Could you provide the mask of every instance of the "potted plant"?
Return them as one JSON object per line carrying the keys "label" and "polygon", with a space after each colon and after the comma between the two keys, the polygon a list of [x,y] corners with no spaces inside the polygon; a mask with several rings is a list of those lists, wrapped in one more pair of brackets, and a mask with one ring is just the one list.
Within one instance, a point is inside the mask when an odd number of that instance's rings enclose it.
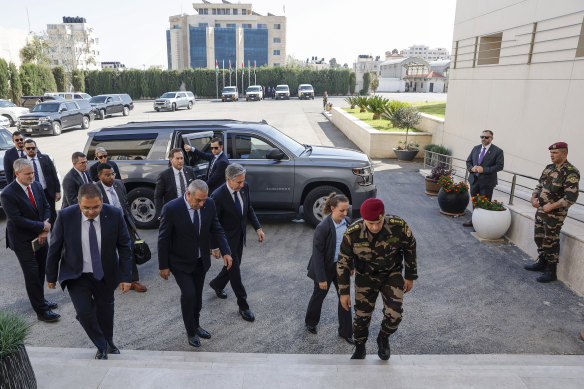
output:
{"label": "potted plant", "polygon": [[484,239],[494,240],[502,238],[509,228],[511,224],[511,215],[509,209],[503,206],[504,205],[496,200],[490,201],[485,197],[479,195],[472,197],[472,200],[474,208],[472,218],[473,227],[478,236]]}
{"label": "potted plant", "polygon": [[438,165],[432,169],[430,175],[426,176],[425,179],[426,187],[425,194],[432,196],[437,196],[439,191],[441,187],[438,181],[440,177],[445,176],[449,176],[455,172],[451,169],[447,169],[446,165],[442,163],[438,163]]}
{"label": "potted plant", "polygon": [[368,97],[364,96],[358,96],[355,101],[356,105],[360,108],[360,113],[366,112]]}
{"label": "potted plant", "polygon": [[389,100],[385,99],[380,96],[373,96],[368,99],[366,109],[370,112],[374,114],[372,120],[379,120],[382,114],[385,110],[386,105],[388,104]]}
{"label": "potted plant", "polygon": [[0,381],[2,387],[13,388],[36,388],[37,384],[35,376],[27,353],[24,344],[25,339],[30,332],[31,324],[27,323],[25,319],[18,315],[8,311],[0,311]]}
{"label": "potted plant", "polygon": [[470,197],[469,194],[469,186],[464,182],[454,183],[452,176],[443,175],[438,181],[441,187],[438,194],[438,202],[442,213],[451,216],[461,216],[465,214],[465,210],[469,202]]}
{"label": "potted plant", "polygon": [[393,149],[399,161],[412,161],[419,152],[419,145],[412,142],[408,142],[409,129],[412,128],[420,122],[421,116],[419,112],[412,106],[406,105],[398,108],[393,114],[391,120],[394,126],[406,130],[406,136],[403,144],[406,148],[401,148],[402,142],[400,142],[396,148]]}

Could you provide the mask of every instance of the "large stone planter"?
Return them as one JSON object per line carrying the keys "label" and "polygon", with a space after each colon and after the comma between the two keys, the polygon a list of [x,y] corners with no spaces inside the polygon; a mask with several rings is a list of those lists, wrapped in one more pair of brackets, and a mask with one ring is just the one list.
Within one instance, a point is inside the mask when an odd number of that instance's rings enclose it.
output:
{"label": "large stone planter", "polygon": [[511,214],[508,208],[506,208],[502,211],[493,211],[480,208],[476,208],[473,210],[472,219],[473,227],[478,236],[484,239],[494,240],[502,238],[509,228],[511,224]]}
{"label": "large stone planter", "polygon": [[440,212],[446,215],[451,216],[461,216],[465,214],[465,210],[470,200],[470,196],[468,192],[461,193],[451,192],[446,192],[441,188],[438,193],[438,201],[440,208]]}
{"label": "large stone planter", "polygon": [[37,384],[36,379],[28,355],[24,346],[21,346],[18,351],[0,360],[0,387],[8,389],[37,389]]}
{"label": "large stone planter", "polygon": [[419,151],[420,150],[400,150],[393,148],[395,154],[396,154],[398,161],[401,161],[410,162],[415,158]]}

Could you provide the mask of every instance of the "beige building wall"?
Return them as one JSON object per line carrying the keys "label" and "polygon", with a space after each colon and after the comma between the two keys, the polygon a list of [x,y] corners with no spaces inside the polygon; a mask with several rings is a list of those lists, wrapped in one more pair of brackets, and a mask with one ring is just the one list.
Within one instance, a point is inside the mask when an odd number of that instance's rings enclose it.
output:
{"label": "beige building wall", "polygon": [[[566,141],[570,147],[568,160],[584,172],[584,128],[582,118],[584,103],[584,57],[577,56],[577,47],[584,44],[583,28],[584,14],[584,0],[566,0],[555,2],[543,0],[494,0],[487,2],[468,0],[458,0],[457,5],[453,40],[445,131],[435,142],[443,144],[452,149],[455,156],[466,158],[472,147],[480,143],[479,136],[484,129],[494,130],[494,142],[505,151],[505,169],[536,177],[550,161],[547,146],[558,141]],[[485,36],[501,34],[500,39],[490,39]],[[500,44],[500,51],[496,48],[498,40]]]}

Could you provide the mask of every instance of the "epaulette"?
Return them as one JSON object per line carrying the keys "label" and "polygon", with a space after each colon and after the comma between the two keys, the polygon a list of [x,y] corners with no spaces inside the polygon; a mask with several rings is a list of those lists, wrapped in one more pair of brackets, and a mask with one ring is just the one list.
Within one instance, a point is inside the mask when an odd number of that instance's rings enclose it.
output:
{"label": "epaulette", "polygon": [[351,233],[355,231],[358,231],[361,227],[361,223],[362,219],[360,219],[354,222],[347,228],[346,233]]}
{"label": "epaulette", "polygon": [[405,223],[405,221],[401,218],[399,216],[393,215],[386,215],[386,219],[389,224],[398,225],[402,225],[402,227]]}

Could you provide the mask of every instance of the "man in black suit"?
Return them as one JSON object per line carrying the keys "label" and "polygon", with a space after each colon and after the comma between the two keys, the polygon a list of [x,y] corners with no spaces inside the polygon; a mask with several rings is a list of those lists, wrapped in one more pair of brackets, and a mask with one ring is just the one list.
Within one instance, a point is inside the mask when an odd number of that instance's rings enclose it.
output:
{"label": "man in black suit", "polygon": [[[115,174],[113,168],[109,163],[99,163],[97,168],[99,181],[96,184],[102,194],[103,203],[112,205],[117,208],[122,210],[124,217],[130,236],[132,242],[135,242],[136,227],[129,209],[126,190],[122,181],[115,178]],[[132,280],[131,289],[140,292],[146,292],[147,288],[139,283],[139,275],[136,263],[132,254]]]}
{"label": "man in black suit", "polygon": [[16,159],[26,156],[24,148],[24,137],[19,131],[15,131],[12,135],[12,140],[15,145],[16,146],[6,151],[3,162],[4,164],[4,170],[6,179],[8,184],[12,182],[15,177],[14,175],[13,164]]}
{"label": "man in black suit", "polygon": [[[470,194],[472,197],[479,195],[483,196],[491,200],[494,188],[497,184],[497,172],[503,170],[504,166],[504,157],[503,150],[492,144],[493,136],[493,131],[489,130],[484,130],[481,135],[481,145],[474,146],[466,161],[466,165],[469,172]],[[462,224],[465,226],[472,226],[472,220]]]}
{"label": "man in black suit", "polygon": [[94,184],[85,184],[80,187],[78,194],[79,204],[60,210],[52,233],[47,262],[47,283],[49,288],[55,289],[57,279],[63,288],[67,288],[77,315],[76,317],[97,349],[95,359],[107,359],[108,353],[119,354],[119,350],[113,342],[114,306],[114,291],[119,284],[122,294],[130,290],[131,280],[131,257],[130,238],[121,210],[102,202],[101,192]]}
{"label": "man in black suit", "polygon": [[60,183],[54,163],[48,155],[38,153],[36,142],[31,139],[26,139],[24,143],[25,145],[26,158],[33,163],[34,173],[34,180],[40,183],[43,188],[46,197],[49,203],[50,209],[50,217],[49,222],[52,226],[56,218],[56,212],[55,203],[61,199],[61,194]]}
{"label": "man in black suit", "polygon": [[106,149],[103,147],[97,147],[95,150],[95,154],[97,162],[92,165],[89,170],[89,175],[92,181],[96,183],[99,182],[98,171],[98,167],[100,163],[108,163],[112,168],[115,174],[114,179],[121,179],[120,173],[119,169],[117,165],[114,161],[108,160],[107,156],[108,156]]}
{"label": "man in black suit", "polygon": [[80,152],[76,152],[72,154],[73,168],[67,173],[63,180],[63,194],[62,209],[78,203],[78,197],[77,199],[79,188],[84,184],[90,183],[92,182],[87,172],[87,159],[84,153]]}
{"label": "man in black suit", "polygon": [[[251,202],[249,187],[245,180],[246,169],[239,164],[231,164],[225,169],[226,183],[222,185],[211,194],[211,198],[215,201],[218,219],[225,232],[232,254],[233,262],[230,269],[224,266],[219,274],[209,284],[219,298],[226,298],[225,287],[229,281],[236,296],[240,314],[244,320],[252,322],[255,318],[247,302],[247,294],[242,282],[240,268],[242,257],[243,247],[246,241],[246,233],[247,221],[249,220],[256,231],[260,244],[264,241],[265,235],[257,218]],[[219,250],[213,250],[214,257],[219,258]]]}
{"label": "man in black suit", "polygon": [[185,151],[192,153],[194,158],[204,159],[209,161],[209,165],[207,171],[207,177],[206,182],[209,188],[209,193],[213,193],[217,188],[225,182],[225,169],[229,164],[229,160],[227,156],[223,151],[223,141],[219,138],[216,137],[211,140],[211,149],[212,153],[206,153],[191,147],[192,146],[184,144]]}
{"label": "man in black suit", "polygon": [[[57,308],[57,304],[49,302],[44,298],[44,282],[47,251],[47,236],[51,226],[49,222],[50,212],[49,205],[40,184],[34,181],[34,169],[31,161],[20,157],[12,164],[17,178],[1,192],[1,202],[7,217],[6,243],[16,254],[24,275],[26,290],[31,304],[36,313],[39,320],[49,322],[57,321],[60,316],[50,310]],[[34,251],[32,241],[38,238],[38,243],[43,246]]]}
{"label": "man in black suit", "polygon": [[200,347],[200,337],[209,339],[212,335],[200,326],[200,312],[202,305],[202,292],[205,275],[210,266],[210,248],[209,244],[211,237],[217,242],[225,264],[229,270],[232,263],[231,252],[226,239],[225,234],[218,220],[214,201],[208,197],[208,188],[205,182],[201,180],[194,180],[189,186],[184,196],[171,201],[163,207],[159,230],[158,245],[159,273],[164,280],[168,280],[171,271],[181,291],[181,310],[189,344],[195,347]]}
{"label": "man in black suit", "polygon": [[189,184],[195,179],[194,173],[190,167],[184,167],[184,156],[182,150],[179,148],[175,148],[170,151],[170,159],[171,167],[170,167],[159,174],[156,185],[154,197],[156,210],[156,214],[160,217],[162,208],[165,204],[174,199],[183,197]]}

